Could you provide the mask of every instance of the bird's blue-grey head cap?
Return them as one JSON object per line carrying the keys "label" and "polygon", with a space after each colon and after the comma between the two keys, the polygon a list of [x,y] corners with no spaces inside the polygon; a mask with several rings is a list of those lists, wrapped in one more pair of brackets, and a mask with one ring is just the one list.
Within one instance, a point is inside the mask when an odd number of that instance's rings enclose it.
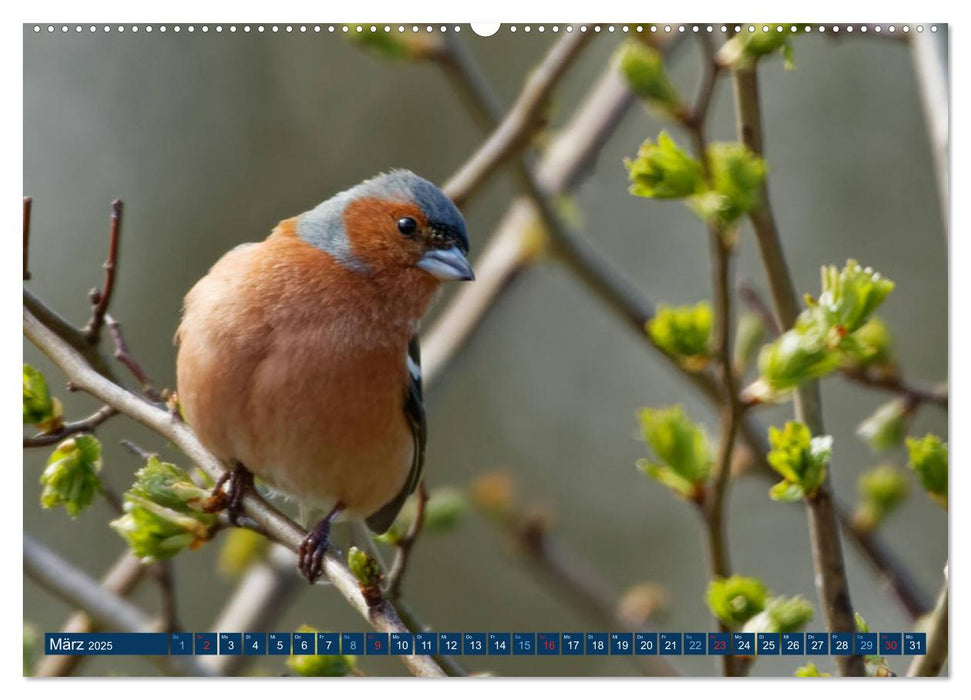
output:
{"label": "bird's blue-grey head cap", "polygon": [[344,228],[343,214],[348,204],[359,199],[368,198],[412,204],[420,208],[433,232],[459,248],[462,254],[468,254],[469,241],[464,218],[453,202],[434,184],[408,170],[399,169],[380,174],[334,196],[300,217],[297,228],[298,235],[313,244],[327,251],[340,261],[353,267],[366,267],[353,253]]}

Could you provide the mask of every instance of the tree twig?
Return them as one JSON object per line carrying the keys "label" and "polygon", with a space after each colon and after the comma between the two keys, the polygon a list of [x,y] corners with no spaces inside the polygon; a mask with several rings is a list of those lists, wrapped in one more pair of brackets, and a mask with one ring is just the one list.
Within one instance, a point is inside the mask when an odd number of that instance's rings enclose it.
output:
{"label": "tree twig", "polygon": [[400,597],[402,582],[407,569],[413,547],[423,527],[428,496],[424,481],[421,481],[416,492],[416,502],[417,506],[415,516],[407,531],[396,544],[397,549],[395,558],[387,578],[387,585],[384,593],[389,600],[396,601]]}
{"label": "tree twig", "polygon": [[[106,379],[90,366],[79,353],[45,326],[25,308],[23,326],[27,338],[58,365],[80,390],[86,391],[174,443],[212,479],[217,480],[224,470],[224,466],[202,446],[188,425],[175,419],[171,414]],[[358,581],[332,550],[323,557],[323,573],[353,608],[379,632],[403,632],[407,631],[392,605],[387,600],[370,607],[361,594]],[[297,552],[306,533],[291,520],[271,506],[256,494],[251,492],[243,497],[243,510],[260,530],[292,551]],[[427,656],[401,656],[402,660],[415,675],[430,676],[443,676],[443,670]]]}
{"label": "tree twig", "polygon": [[[806,500],[817,588],[830,632],[853,633],[856,627],[843,555],[839,528],[832,497],[831,465],[821,485],[813,495]],[[783,252],[776,224],[770,209],[767,186],[763,185],[761,203],[750,216],[771,290],[773,303],[782,328],[792,327],[799,313],[799,303]],[[754,68],[735,68],[732,72],[735,98],[738,138],[750,149],[761,156],[764,152],[757,76]],[[804,422],[814,436],[824,434],[820,395],[818,381],[804,383],[796,392],[794,397],[796,418]],[[863,676],[864,672],[862,655],[836,656],[836,663],[841,675]]]}
{"label": "tree twig", "polygon": [[90,298],[92,305],[92,316],[88,323],[82,331],[90,344],[94,345],[98,344],[105,315],[109,307],[114,287],[120,237],[120,231],[123,205],[120,199],[116,199],[111,204],[111,209],[109,233],[109,247],[107,257],[104,264],[105,276],[101,289],[91,289]]}
{"label": "tree twig", "polygon": [[57,443],[75,434],[85,432],[92,432],[103,423],[117,414],[116,410],[109,406],[103,406],[85,419],[63,424],[58,431],[46,433],[39,433],[31,437],[23,437],[23,444],[24,448],[47,446]]}
{"label": "tree twig", "polygon": [[948,637],[949,633],[948,624],[949,617],[948,606],[948,593],[949,585],[947,567],[945,567],[944,580],[935,608],[930,616],[927,638],[926,654],[922,656],[916,656],[912,662],[907,674],[909,676],[938,676],[947,659],[948,655]]}
{"label": "tree twig", "polygon": [[143,392],[149,399],[156,402],[161,401],[161,395],[155,390],[151,380],[131,352],[123,336],[119,322],[110,314],[104,314],[104,321],[107,326],[115,348],[114,357],[127,368],[140,385]]}
{"label": "tree twig", "polygon": [[486,178],[527,143],[544,111],[552,91],[591,38],[592,34],[577,31],[563,35],[528,77],[516,101],[492,134],[445,184],[443,189],[459,208],[463,206],[468,196],[478,188]]}
{"label": "tree twig", "polygon": [[[24,532],[23,539],[23,555],[24,573],[41,586],[73,606],[84,611],[97,626],[127,632],[142,632],[157,631],[154,621],[136,606],[103,587],[99,583]],[[210,675],[192,657],[151,656],[146,657],[171,674]]]}
{"label": "tree twig", "polygon": [[920,93],[935,169],[942,225],[946,240],[949,234],[949,105],[946,69],[946,55],[940,52],[935,35],[926,31],[922,33],[913,32],[909,39],[911,44],[914,66]]}

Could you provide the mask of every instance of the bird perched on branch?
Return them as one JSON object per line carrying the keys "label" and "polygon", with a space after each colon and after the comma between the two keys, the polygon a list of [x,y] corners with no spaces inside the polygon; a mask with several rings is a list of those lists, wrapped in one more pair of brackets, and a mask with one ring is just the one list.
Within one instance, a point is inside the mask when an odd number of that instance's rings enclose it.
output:
{"label": "bird perched on branch", "polygon": [[254,473],[273,488],[303,503],[329,512],[310,532],[300,548],[300,570],[311,582],[319,576],[331,524],[341,513],[364,519],[373,531],[385,532],[420,479],[426,438],[417,335],[421,317],[444,280],[473,280],[465,222],[455,205],[435,185],[409,171],[399,170],[378,176],[338,194],[309,211],[281,222],[263,242],[243,244],[225,254],[187,294],[178,333],[177,386],[182,411],[204,445],[230,467],[218,482],[208,505],[213,511],[226,507],[232,520],[239,516],[242,494],[252,486]]}

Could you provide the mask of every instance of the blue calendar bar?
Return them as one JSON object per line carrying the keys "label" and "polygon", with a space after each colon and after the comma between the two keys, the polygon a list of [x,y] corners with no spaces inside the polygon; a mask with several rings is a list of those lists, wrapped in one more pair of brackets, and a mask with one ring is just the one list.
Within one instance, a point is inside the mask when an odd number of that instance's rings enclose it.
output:
{"label": "blue calendar bar", "polygon": [[453,632],[383,633],[370,632],[276,632],[80,633],[46,633],[44,644],[47,655],[296,655],[335,654],[408,656],[413,655],[567,656],[688,655],[788,656],[893,655],[917,656],[926,654],[927,635],[919,632],[846,633],[810,632],[781,633],[709,632]]}
{"label": "blue calendar bar", "polygon": [[45,634],[45,654],[53,655],[169,655],[169,635],[165,633],[76,633],[59,632]]}

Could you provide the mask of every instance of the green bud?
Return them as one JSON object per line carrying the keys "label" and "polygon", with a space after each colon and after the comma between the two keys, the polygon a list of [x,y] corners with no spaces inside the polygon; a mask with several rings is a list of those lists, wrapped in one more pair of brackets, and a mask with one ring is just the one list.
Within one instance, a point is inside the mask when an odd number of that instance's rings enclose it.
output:
{"label": "green bud", "polygon": [[885,451],[898,446],[903,442],[905,436],[909,414],[906,401],[899,399],[894,399],[882,405],[869,417],[859,424],[856,432],[859,437],[867,442],[875,452]]}
{"label": "green bud", "polygon": [[831,677],[832,674],[826,672],[822,672],[816,667],[814,663],[810,662],[798,668],[794,674],[797,677]]}
{"label": "green bud", "polygon": [[675,113],[682,109],[682,102],[677,90],[668,79],[665,72],[663,59],[659,51],[641,42],[632,40],[624,43],[617,52],[617,64],[633,92],[653,106],[665,111]]}
{"label": "green bud", "polygon": [[707,593],[708,606],[714,616],[731,629],[738,628],[755,615],[764,610],[768,596],[768,591],[762,582],[756,578],[737,576],[713,580],[709,585]]}
{"label": "green bud", "polygon": [[197,486],[185,471],[173,464],[162,462],[153,454],[143,467],[136,472],[136,480],[130,490],[131,494],[181,513],[201,512],[203,503],[210,497],[210,491]]}
{"label": "green bud", "polygon": [[144,562],[149,563],[172,557],[186,547],[196,549],[209,539],[212,527],[217,519],[215,515],[204,513],[183,513],[157,504],[128,492],[125,496],[124,515],[111,522],[110,526],[127,542],[133,554]]}
{"label": "green bud", "polygon": [[362,24],[364,30],[360,32],[355,31],[357,25],[349,25],[349,30],[346,36],[352,42],[381,59],[395,61],[408,61],[419,60],[431,57],[438,50],[440,41],[436,35],[427,35],[423,32],[419,34],[404,34],[396,32],[384,32],[382,27],[378,27],[376,31],[370,31],[371,24]]}
{"label": "green bud", "polygon": [[763,347],[759,354],[758,365],[761,379],[767,387],[766,398],[774,399],[776,395],[789,391],[807,381],[824,376],[839,367],[840,359],[838,353],[829,348],[823,335],[815,332],[793,329],[785,332],[773,342]]}
{"label": "green bud", "polygon": [[[884,657],[876,654],[864,656],[864,660],[865,672],[868,677],[883,676],[890,676],[895,675],[890,668],[886,665]],[[860,613],[854,613],[857,631],[863,633],[869,633],[870,629],[867,623]]]}
{"label": "green bud", "polygon": [[353,546],[349,550],[347,559],[349,568],[351,572],[362,586],[373,586],[380,582],[382,575],[378,562],[366,552]]}
{"label": "green bud", "polygon": [[61,442],[48,460],[47,466],[40,477],[40,483],[44,486],[41,496],[41,506],[47,509],[63,505],[70,516],[75,517],[85,508],[90,505],[102,488],[99,476],[102,464],[100,442],[93,435],[79,435]]}
{"label": "green bud", "polygon": [[[340,677],[350,675],[356,668],[356,656],[335,654],[331,655],[319,654],[317,655],[292,655],[288,657],[285,663],[288,669],[295,674],[306,677]],[[296,632],[316,634],[318,630],[307,625],[301,625]]]}
{"label": "green bud", "polygon": [[659,306],[653,318],[647,322],[646,326],[648,334],[656,345],[667,354],[677,359],[685,368],[697,371],[704,368],[710,354],[710,339],[713,320],[712,308],[707,301],[702,301],[694,306],[673,307],[664,305]]}
{"label": "green bud", "polygon": [[632,194],[643,197],[662,199],[674,199],[687,197],[701,193],[705,188],[703,168],[699,162],[692,158],[674,142],[666,132],[662,131],[659,135],[656,144],[650,140],[645,141],[641,146],[635,159],[626,159],[625,163],[631,184],[629,189]]}
{"label": "green bud", "polygon": [[[757,61],[778,51],[782,53],[787,71],[793,68],[793,51],[791,39],[795,35],[804,32],[807,25],[793,24],[756,24],[754,32],[743,31],[737,34],[723,45],[718,54],[719,64],[738,68],[749,68]],[[764,32],[763,27],[769,28]]]}
{"label": "green bud", "polygon": [[39,636],[35,627],[24,621],[22,634],[23,644],[23,676],[26,677],[32,675],[38,653],[38,642]]}
{"label": "green bud", "polygon": [[789,421],[782,430],[770,425],[769,432],[769,440],[771,449],[767,456],[768,463],[785,479],[770,490],[770,495],[774,500],[787,501],[794,501],[814,493],[823,482],[826,474],[826,467],[832,452],[832,436],[811,437],[810,431],[803,423]]}
{"label": "green bud", "polygon": [[681,406],[657,409],[645,408],[638,412],[643,436],[659,461],[638,460],[637,466],[640,470],[687,498],[695,498],[699,487],[708,477],[713,459],[707,439],[702,429],[688,419]]}
{"label": "green bud", "polygon": [[841,271],[832,265],[822,267],[821,273],[822,293],[814,304],[824,311],[826,323],[831,327],[835,327],[841,335],[853,333],[862,327],[894,288],[894,283],[868,267],[864,268],[851,258]]}
{"label": "green bud", "polygon": [[691,199],[690,205],[697,215],[703,220],[729,226],[758,206],[761,196],[761,189],[767,170],[765,161],[741,143],[713,143],[708,148],[707,155],[710,174],[710,189]]}
{"label": "green bud", "polygon": [[844,361],[851,365],[856,365],[882,367],[892,367],[894,362],[892,337],[888,328],[877,316],[872,317],[852,335],[852,343],[844,348],[847,354]]}
{"label": "green bud", "polygon": [[243,573],[251,565],[262,557],[269,545],[269,540],[261,534],[246,528],[233,528],[226,533],[224,541],[219,553],[218,568],[225,575],[234,577]]}
{"label": "green bud", "polygon": [[467,510],[467,501],[462,492],[457,489],[444,487],[433,490],[430,494],[426,507],[423,532],[432,533],[442,533],[452,531],[459,525]]}
{"label": "green bud", "polygon": [[854,521],[858,527],[869,532],[904,501],[909,489],[909,483],[905,475],[895,467],[888,465],[882,465],[863,473],[858,480],[860,500],[854,515]]}
{"label": "green bud", "polygon": [[813,608],[811,603],[801,596],[788,597],[778,596],[767,599],[764,610],[751,618],[743,627],[744,632],[786,633],[799,631],[813,618]]}
{"label": "green bud", "polygon": [[947,509],[948,501],[948,445],[931,433],[922,438],[907,438],[906,442],[909,455],[909,467],[915,471],[923,487],[938,503]]}
{"label": "green bud", "polygon": [[62,408],[60,402],[50,396],[48,386],[44,377],[39,371],[27,364],[23,364],[23,424],[29,424],[36,425],[44,431],[51,431],[60,427],[62,416]]}
{"label": "green bud", "polygon": [[768,329],[761,316],[755,313],[741,313],[738,322],[736,332],[733,356],[735,366],[743,372],[755,358],[765,338]]}

